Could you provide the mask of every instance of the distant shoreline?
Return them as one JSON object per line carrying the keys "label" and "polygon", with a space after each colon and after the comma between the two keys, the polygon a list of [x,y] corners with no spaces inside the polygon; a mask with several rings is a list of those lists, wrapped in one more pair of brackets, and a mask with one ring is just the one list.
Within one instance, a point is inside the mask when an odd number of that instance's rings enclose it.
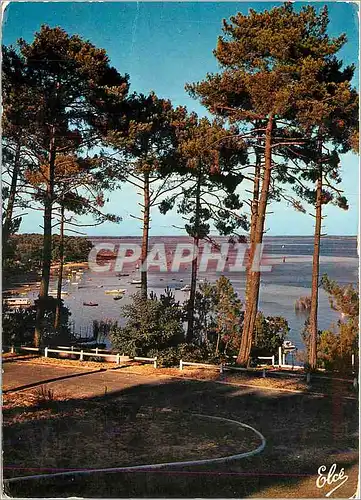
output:
{"label": "distant shoreline", "polygon": [[[90,235],[78,236],[81,237],[91,239],[100,239],[104,238],[109,239],[120,239],[124,238],[131,239],[129,238],[136,239],[142,238],[142,235],[92,235],[88,234]],[[264,240],[276,238],[314,238],[314,235],[265,235]],[[151,235],[150,238],[187,238],[191,239],[191,237],[185,234],[175,234],[171,235],[163,234],[158,235]],[[351,238],[357,239],[358,235],[339,235],[328,235],[321,238],[323,240],[331,238],[353,239]],[[220,239],[228,239],[228,236],[210,235],[211,238]],[[42,233],[30,233],[26,232],[22,233],[19,232],[18,234],[37,234],[42,235]],[[249,236],[248,234],[243,236]]]}

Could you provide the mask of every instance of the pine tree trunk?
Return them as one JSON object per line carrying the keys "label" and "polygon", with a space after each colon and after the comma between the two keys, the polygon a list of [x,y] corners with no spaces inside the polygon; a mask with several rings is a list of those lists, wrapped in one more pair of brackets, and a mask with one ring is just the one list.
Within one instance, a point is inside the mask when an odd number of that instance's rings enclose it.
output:
{"label": "pine tree trunk", "polygon": [[193,240],[193,245],[196,252],[196,255],[192,261],[191,271],[191,275],[190,294],[188,304],[188,319],[186,339],[187,342],[190,343],[194,340],[194,311],[196,288],[197,281],[198,259],[197,255],[199,247],[199,238],[195,237]]}
{"label": "pine tree trunk", "polygon": [[60,326],[61,307],[62,303],[61,295],[62,287],[63,276],[64,262],[64,216],[65,208],[63,204],[61,206],[60,235],[59,244],[59,255],[60,261],[58,278],[57,293],[57,302],[55,316],[54,327],[57,332]]}
{"label": "pine tree trunk", "polygon": [[[21,144],[19,139],[16,148],[14,161],[13,172],[11,182],[9,197],[4,220],[2,235],[2,241],[3,249],[6,249],[10,234],[12,218],[13,218],[13,213],[16,194],[18,178],[20,170],[20,162]],[[6,252],[4,256],[6,257]]]}
{"label": "pine tree trunk", "polygon": [[314,239],[313,266],[312,271],[311,300],[311,304],[309,320],[309,331],[310,335],[309,346],[309,363],[312,370],[316,369],[317,361],[317,347],[318,325],[318,297],[319,275],[320,240],[321,238],[322,210],[322,167],[319,168],[319,176],[317,180],[316,195],[316,215]]}
{"label": "pine tree trunk", "polygon": [[246,275],[246,288],[245,293],[246,303],[247,305],[248,297],[250,292],[251,286],[251,255],[254,255],[255,251],[255,241],[256,227],[258,214],[259,192],[260,186],[261,164],[261,155],[256,151],[256,161],[254,177],[253,193],[253,197],[251,207],[251,214],[250,237],[248,255],[249,256],[247,264]]}
{"label": "pine tree trunk", "polygon": [[216,347],[215,352],[216,356],[218,354],[220,341],[220,336],[221,336],[220,332],[218,332],[217,339]]}
{"label": "pine tree trunk", "polygon": [[55,132],[54,127],[52,127],[50,136],[49,159],[49,179],[48,179],[46,195],[44,202],[44,217],[43,240],[43,251],[42,274],[40,289],[37,306],[35,330],[34,337],[34,344],[37,348],[42,342],[43,325],[45,310],[45,304],[48,298],[49,285],[50,279],[50,271],[52,256],[52,211],[54,188],[55,166],[56,151],[55,138]]}
{"label": "pine tree trunk", "polygon": [[198,263],[199,239],[199,227],[200,219],[201,199],[200,201],[202,176],[201,167],[200,162],[198,166],[199,170],[199,173],[197,181],[196,189],[195,224],[195,233],[196,235],[193,240],[194,249],[196,253],[192,261],[191,274],[191,284],[190,295],[188,303],[187,320],[188,320],[186,338],[186,342],[191,343],[194,339],[194,309],[196,290],[197,279]]}
{"label": "pine tree trunk", "polygon": [[143,198],[144,196],[143,221],[142,248],[141,249],[141,294],[143,299],[147,299],[148,294],[147,291],[147,270],[145,266],[148,253],[149,237],[150,211],[149,174],[144,172]]}
{"label": "pine tree trunk", "polygon": [[251,350],[253,333],[258,307],[260,279],[260,272],[251,270],[257,248],[262,244],[263,240],[264,226],[271,178],[272,160],[272,140],[273,116],[270,115],[266,129],[265,140],[265,156],[264,173],[255,226],[253,245],[251,246],[248,278],[249,282],[248,295],[246,298],[246,308],[243,326],[241,344],[237,359],[237,363],[243,365],[248,365]]}

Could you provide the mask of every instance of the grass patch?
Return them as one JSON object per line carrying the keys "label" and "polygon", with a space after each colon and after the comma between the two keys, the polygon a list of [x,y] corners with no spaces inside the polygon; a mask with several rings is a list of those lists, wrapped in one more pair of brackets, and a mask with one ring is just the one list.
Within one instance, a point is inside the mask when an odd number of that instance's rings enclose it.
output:
{"label": "grass patch", "polygon": [[[119,398],[108,401],[85,401],[81,404],[70,400],[56,400],[56,395],[44,386],[30,394],[21,394],[6,396],[4,407],[5,418],[3,447],[5,472],[5,476],[41,473],[47,469],[100,468],[214,458],[236,454],[252,450],[260,445],[260,440],[251,430],[240,427],[235,424],[201,418],[188,413],[142,406],[137,402]],[[25,468],[20,472],[7,470],[6,466]],[[56,401],[58,410],[53,410]]]}

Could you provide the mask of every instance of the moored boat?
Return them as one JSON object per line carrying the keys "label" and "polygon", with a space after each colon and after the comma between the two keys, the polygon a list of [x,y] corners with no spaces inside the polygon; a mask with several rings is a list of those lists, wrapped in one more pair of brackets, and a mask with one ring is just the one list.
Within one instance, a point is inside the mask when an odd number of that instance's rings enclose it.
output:
{"label": "moored boat", "polygon": [[287,340],[283,342],[283,349],[286,350],[295,350],[296,348],[296,347],[291,341]]}
{"label": "moored boat", "polygon": [[83,302],[83,303],[84,306],[88,306],[93,307],[98,306],[98,303],[90,302]]}
{"label": "moored boat", "polygon": [[31,305],[31,301],[29,298],[17,297],[10,297],[12,298],[7,298],[3,299],[4,303],[10,307],[24,307],[29,306]]}
{"label": "moored boat", "polygon": [[[57,296],[57,290],[52,290],[47,294],[50,296],[56,298]],[[67,291],[61,291],[61,298],[69,296],[69,292]]]}
{"label": "moored boat", "polygon": [[126,292],[126,289],[115,289],[111,290],[105,290],[105,294],[110,295],[118,295],[122,294]]}

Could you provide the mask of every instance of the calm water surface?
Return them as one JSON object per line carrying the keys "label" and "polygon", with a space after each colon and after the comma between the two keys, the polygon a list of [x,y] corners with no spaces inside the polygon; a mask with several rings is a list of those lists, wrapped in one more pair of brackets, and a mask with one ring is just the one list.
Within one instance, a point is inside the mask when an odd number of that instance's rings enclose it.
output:
{"label": "calm water surface", "polygon": [[[260,310],[266,315],[282,316],[286,318],[291,329],[289,337],[300,349],[304,349],[300,334],[304,326],[305,318],[304,314],[296,314],[294,307],[295,301],[301,296],[310,295],[313,243],[313,237],[267,237],[265,241],[264,253],[265,263],[272,264],[272,271],[261,273]],[[64,299],[66,306],[70,309],[75,331],[84,335],[91,332],[93,320],[109,319],[124,323],[120,306],[130,302],[130,296],[138,290],[129,283],[132,279],[139,279],[139,273],[133,264],[122,270],[123,273],[129,273],[129,277],[117,277],[118,271],[111,270],[103,273],[96,273],[86,269],[80,280],[74,280],[79,284],[64,283],[64,290],[69,290],[69,296]],[[358,281],[358,261],[355,237],[326,237],[322,239],[321,250],[320,275],[326,273],[332,278],[343,284],[350,283],[357,285]],[[167,285],[173,289],[182,287],[190,282],[190,265],[186,265],[179,273],[161,273],[155,268],[149,272],[149,288],[159,295]],[[326,294],[320,288],[319,303],[319,329],[326,329],[339,320],[339,315],[330,308]],[[223,274],[230,278],[241,299],[245,297],[245,272],[230,272],[226,270]],[[155,243],[164,243],[167,251],[172,252],[178,242],[191,242],[187,237],[153,237],[150,241],[150,248]],[[131,242],[139,244],[140,238],[104,238],[92,238],[93,243],[105,242],[115,244]],[[214,260],[207,272],[199,272],[199,278],[214,281],[223,273],[217,273]],[[121,300],[115,301],[113,297],[105,294],[105,289],[126,288],[127,292]],[[175,289],[176,298],[181,301],[188,299],[188,293]],[[82,302],[92,302],[99,303],[97,307],[84,306]],[[55,280],[51,285],[51,289],[57,288]]]}

